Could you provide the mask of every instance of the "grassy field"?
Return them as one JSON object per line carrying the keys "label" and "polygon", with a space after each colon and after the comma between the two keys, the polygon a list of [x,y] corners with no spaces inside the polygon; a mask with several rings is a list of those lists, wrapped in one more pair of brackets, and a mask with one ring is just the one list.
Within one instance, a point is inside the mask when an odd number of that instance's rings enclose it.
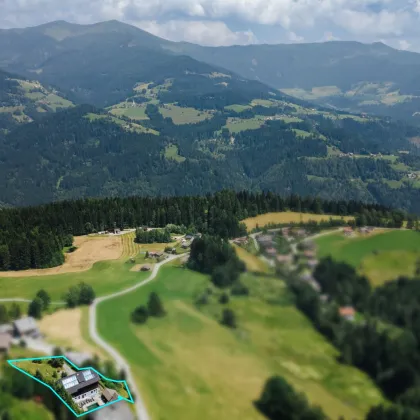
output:
{"label": "grassy field", "polygon": [[187,159],[184,157],[179,155],[179,151],[178,146],[174,145],[170,145],[165,148],[165,150],[164,155],[166,159],[171,160],[173,160],[179,163],[181,163],[185,161]]}
{"label": "grassy field", "polygon": [[213,115],[211,112],[198,110],[193,108],[185,107],[181,107],[171,104],[165,104],[164,106],[160,106],[159,109],[164,118],[171,118],[174,124],[180,125],[185,124],[190,124],[200,122],[213,117]]}
{"label": "grassy field", "polygon": [[110,113],[116,116],[124,116],[131,119],[138,120],[147,120],[149,119],[147,115],[146,114],[146,107],[144,106],[138,106],[132,107],[128,105],[130,107],[124,107],[125,103],[121,104],[123,105],[120,104],[110,109]]}
{"label": "grassy field", "polygon": [[[208,278],[180,267],[166,266],[160,272],[157,280],[130,294],[98,305],[98,327],[101,335],[119,350],[129,362],[152,417],[157,419],[212,420],[223,418],[231,420],[264,419],[253,407],[253,402],[259,396],[265,380],[273,374],[281,374],[300,391],[305,391],[312,402],[320,404],[331,417],[362,418],[369,407],[381,401],[381,396],[368,378],[356,369],[338,364],[336,351],[324,338],[314,331],[310,323],[294,306],[283,283],[279,280],[247,274],[243,279],[253,293],[251,297],[233,299],[229,305],[234,309],[238,316],[240,328],[234,332],[221,326],[212,314],[216,313],[218,318],[223,308],[214,297],[213,302],[205,311],[199,311],[193,304],[195,298],[209,285]],[[166,317],[159,319],[150,319],[146,325],[136,326],[130,323],[130,313],[137,306],[145,303],[150,291],[155,291],[160,295],[167,313]]]}
{"label": "grassy field", "polygon": [[260,259],[255,255],[240,247],[236,245],[233,245],[238,256],[245,264],[248,271],[253,272],[268,273],[269,271],[268,266]]}
{"label": "grassy field", "polygon": [[125,131],[128,131],[140,133],[147,133],[157,135],[160,133],[153,129],[148,128],[141,125],[137,123],[129,122],[121,119],[110,114],[105,115],[99,114],[90,113],[85,116],[91,121],[99,120],[101,119],[110,121],[116,124],[121,126]]}
{"label": "grassy field", "polygon": [[227,125],[223,128],[227,128],[232,133],[237,133],[242,131],[249,130],[259,129],[265,122],[262,117],[257,116],[250,119],[246,119],[228,118]]}
{"label": "grassy field", "polygon": [[95,263],[92,269],[84,272],[52,275],[26,277],[0,278],[0,296],[5,298],[18,297],[32,299],[38,290],[45,289],[51,296],[52,300],[61,300],[64,293],[68,290],[70,286],[83,282],[90,284],[94,289],[97,296],[101,296],[124,289],[133,285],[148,275],[144,273],[129,272],[131,266],[121,259],[116,261],[107,261]]}
{"label": "grassy field", "polygon": [[[271,223],[277,224],[286,223],[294,223],[307,222],[311,220],[319,221],[324,220],[329,220],[331,217],[335,219],[341,219],[341,216],[322,215],[316,214],[303,213],[293,212],[280,212],[276,213],[269,213],[250,218],[243,220],[247,227],[248,232],[257,226],[262,227],[267,225]],[[344,217],[345,220],[353,220],[353,217]]]}
{"label": "grassy field", "polygon": [[377,286],[394,279],[402,275],[409,276],[413,276],[416,262],[420,257],[420,233],[412,231],[396,230],[376,234],[365,237],[347,238],[340,234],[333,234],[321,237],[316,240],[318,247],[318,252],[321,257],[329,255],[338,260],[344,261],[358,269],[359,272],[367,276],[373,285]]}
{"label": "grassy field", "polygon": [[299,129],[294,129],[292,130],[298,137],[305,138],[310,137],[312,134],[306,131]]}
{"label": "grassy field", "polygon": [[247,105],[241,105],[237,104],[239,105],[234,105],[226,106],[225,109],[228,110],[230,110],[239,113],[251,108],[251,106]]}

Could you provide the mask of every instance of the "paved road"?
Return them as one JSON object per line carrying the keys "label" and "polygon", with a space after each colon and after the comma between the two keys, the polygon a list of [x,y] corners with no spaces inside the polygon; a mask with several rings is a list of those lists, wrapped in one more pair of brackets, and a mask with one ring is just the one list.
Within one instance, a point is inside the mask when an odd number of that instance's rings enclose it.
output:
{"label": "paved road", "polygon": [[103,302],[130,293],[147,284],[155,279],[161,266],[169,262],[179,258],[185,257],[186,253],[181,255],[174,255],[167,258],[166,260],[155,265],[149,277],[144,281],[134,286],[119,292],[96,299],[89,308],[89,332],[91,337],[95,343],[109,353],[115,361],[119,370],[123,369],[126,373],[126,377],[132,391],[136,398],[135,408],[138,420],[150,420],[150,419],[138,388],[129,365],[120,353],[103,339],[100,336],[97,330],[97,314],[96,310],[98,305]]}

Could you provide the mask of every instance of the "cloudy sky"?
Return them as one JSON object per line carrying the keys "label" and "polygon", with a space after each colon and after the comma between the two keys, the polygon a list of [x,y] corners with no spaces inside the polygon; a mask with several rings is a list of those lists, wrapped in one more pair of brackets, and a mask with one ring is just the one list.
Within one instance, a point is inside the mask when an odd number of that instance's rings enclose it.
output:
{"label": "cloudy sky", "polygon": [[420,0],[0,0],[0,28],[23,27],[36,25],[55,20],[65,20],[76,23],[92,23],[105,20],[115,19],[135,25],[161,37],[177,41],[183,40],[206,45],[223,45],[261,43],[282,43],[315,42],[331,40],[356,40],[364,42],[382,41],[396,48],[420,51]]}

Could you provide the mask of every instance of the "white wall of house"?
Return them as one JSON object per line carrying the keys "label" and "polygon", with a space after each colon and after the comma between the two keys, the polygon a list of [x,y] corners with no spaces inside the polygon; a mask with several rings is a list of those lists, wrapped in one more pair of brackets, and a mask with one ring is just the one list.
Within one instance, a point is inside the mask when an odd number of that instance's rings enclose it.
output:
{"label": "white wall of house", "polygon": [[77,396],[73,398],[73,401],[76,402],[80,402],[86,399],[95,397],[95,396],[99,394],[99,387],[92,390]]}

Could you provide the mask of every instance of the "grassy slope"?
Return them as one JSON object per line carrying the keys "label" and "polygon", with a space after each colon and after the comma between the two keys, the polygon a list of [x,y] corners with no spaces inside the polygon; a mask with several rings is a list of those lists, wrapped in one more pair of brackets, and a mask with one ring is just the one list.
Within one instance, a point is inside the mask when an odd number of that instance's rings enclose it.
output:
{"label": "grassy slope", "polygon": [[420,233],[412,231],[399,230],[386,232],[365,237],[346,238],[341,234],[334,234],[318,238],[317,241],[320,257],[330,255],[335,259],[344,261],[359,269],[360,272],[368,276],[373,285],[380,285],[387,281],[394,279],[401,275],[411,276],[414,274],[415,264],[420,257]]}
{"label": "grassy slope", "polygon": [[[179,267],[167,266],[162,269],[157,280],[133,293],[98,305],[98,327],[101,335],[118,349],[129,361],[152,416],[156,419],[213,420],[224,418],[234,420],[263,419],[253,407],[253,401],[257,398],[266,379],[271,375],[277,373],[284,375],[294,386],[305,392],[312,401],[322,405],[334,419],[343,414],[347,418],[361,418],[368,407],[381,401],[379,393],[365,375],[355,369],[336,363],[336,351],[312,327],[309,321],[294,307],[282,282],[275,279],[246,275],[243,279],[253,291],[253,298],[235,298],[230,304],[239,316],[240,330],[233,332],[219,325],[213,314],[219,316],[222,309],[217,299],[202,312],[198,311],[193,304],[195,297],[208,286],[208,279],[204,276]],[[144,304],[150,291],[159,292],[168,315],[162,319],[152,319],[144,326],[134,326],[129,320],[131,311],[139,304]],[[275,304],[266,301],[277,297]]]}
{"label": "grassy slope", "polygon": [[194,108],[186,107],[181,107],[171,104],[167,104],[159,108],[159,109],[164,118],[171,118],[174,123],[178,125],[195,123],[203,121],[206,119],[212,118],[212,113],[205,111],[201,111]]}
{"label": "grassy slope", "polygon": [[129,271],[129,266],[122,260],[116,261],[107,261],[94,264],[93,268],[84,272],[42,276],[9,278],[0,278],[0,296],[5,298],[16,297],[31,299],[34,297],[37,291],[43,288],[51,295],[52,300],[61,300],[64,293],[68,290],[70,286],[83,282],[87,283],[93,286],[97,296],[105,295],[131,286],[143,278],[147,276],[147,274]]}
{"label": "grassy slope", "polygon": [[[283,223],[295,223],[306,222],[310,220],[320,221],[323,220],[329,220],[330,217],[337,218],[341,219],[341,216],[319,215],[315,214],[292,212],[280,212],[276,213],[269,213],[246,219],[242,221],[246,224],[248,230],[254,229],[258,223],[259,228],[272,223],[278,224]],[[354,217],[344,217],[345,220],[352,220]]]}

